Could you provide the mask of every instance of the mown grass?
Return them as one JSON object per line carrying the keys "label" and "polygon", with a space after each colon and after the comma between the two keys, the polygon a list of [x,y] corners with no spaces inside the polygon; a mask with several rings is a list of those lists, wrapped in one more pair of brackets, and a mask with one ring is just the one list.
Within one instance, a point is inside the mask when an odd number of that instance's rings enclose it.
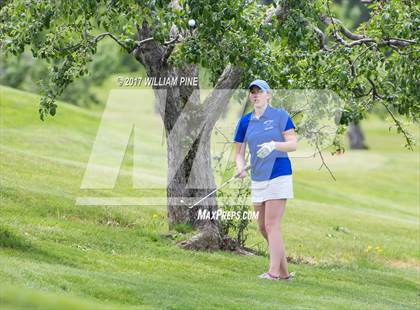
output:
{"label": "mown grass", "polygon": [[[148,129],[141,132],[155,164],[148,165],[145,174],[161,175],[162,188],[142,190],[131,188],[132,149],[126,154],[115,190],[81,190],[80,185],[100,121],[101,111],[87,111],[61,102],[57,116],[43,123],[39,121],[37,113],[38,96],[1,86],[0,181],[1,212],[0,221],[0,253],[1,305],[7,308],[64,309],[132,308],[201,309],[221,308],[232,309],[324,308],[351,309],[375,308],[380,309],[415,308],[419,301],[419,189],[420,181],[418,148],[413,153],[404,149],[402,137],[389,132],[383,121],[373,118],[364,124],[370,151],[350,151],[340,156],[325,156],[338,181],[333,181],[325,169],[318,171],[320,159],[293,159],[295,199],[289,201],[283,224],[287,253],[291,260],[290,269],[298,272],[294,282],[269,282],[256,279],[256,275],[267,270],[267,256],[243,256],[224,252],[206,253],[185,251],[177,247],[172,239],[167,237],[166,206],[76,206],[75,201],[78,196],[165,196],[165,144],[162,140],[162,125],[152,106],[144,106],[144,114],[138,116]],[[247,244],[264,252],[266,248],[252,221]],[[217,126],[233,131],[239,107],[235,107]]]}

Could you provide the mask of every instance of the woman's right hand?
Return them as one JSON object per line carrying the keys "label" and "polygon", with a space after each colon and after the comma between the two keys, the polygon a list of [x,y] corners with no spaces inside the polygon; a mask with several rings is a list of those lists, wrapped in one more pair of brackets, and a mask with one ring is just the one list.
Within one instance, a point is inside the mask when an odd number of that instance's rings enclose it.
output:
{"label": "woman's right hand", "polygon": [[247,174],[245,166],[246,165],[245,158],[245,152],[246,144],[242,143],[235,143],[235,153],[236,169],[236,173],[237,171],[236,177],[241,178],[241,179],[245,178]]}
{"label": "woman's right hand", "polygon": [[247,173],[245,169],[244,168],[238,169],[237,167],[237,177],[242,179],[246,177],[247,175]]}

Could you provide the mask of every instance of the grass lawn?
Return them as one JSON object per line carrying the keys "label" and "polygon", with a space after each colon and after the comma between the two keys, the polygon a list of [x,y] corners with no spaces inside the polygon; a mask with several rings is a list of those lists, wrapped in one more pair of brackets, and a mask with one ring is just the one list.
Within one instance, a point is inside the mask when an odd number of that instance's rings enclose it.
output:
{"label": "grass lawn", "polygon": [[[74,203],[79,196],[130,196],[145,197],[165,194],[166,170],[166,150],[161,121],[151,105],[144,105],[144,112],[137,116],[146,129],[140,131],[140,140],[146,142],[148,158],[141,171],[145,175],[154,176],[153,182],[161,185],[160,191],[132,189],[131,171],[133,156],[130,146],[126,154],[115,190],[93,190],[79,189],[101,119],[101,109],[86,110],[60,102],[57,116],[40,122],[37,112],[39,96],[0,86],[0,283],[0,304],[3,309],[164,309],[276,309],[283,308],[306,309],[405,309],[418,307],[420,299],[420,200],[420,163],[419,148],[412,152],[403,148],[403,138],[395,133],[389,133],[387,123],[373,117],[363,124],[370,151],[348,151],[339,156],[324,155],[338,181],[333,181],[325,169],[319,170],[320,158],[293,159],[295,199],[289,201],[283,223],[287,255],[291,258],[290,271],[297,271],[297,277],[292,283],[259,280],[255,276],[266,271],[268,258],[264,256],[245,256],[224,252],[207,253],[186,251],[177,247],[173,241],[163,236],[167,231],[165,206],[79,206]],[[266,248],[252,221],[249,230],[247,245],[265,252]],[[239,107],[235,108],[219,125],[232,131]],[[420,138],[419,127],[412,127],[416,137]]]}

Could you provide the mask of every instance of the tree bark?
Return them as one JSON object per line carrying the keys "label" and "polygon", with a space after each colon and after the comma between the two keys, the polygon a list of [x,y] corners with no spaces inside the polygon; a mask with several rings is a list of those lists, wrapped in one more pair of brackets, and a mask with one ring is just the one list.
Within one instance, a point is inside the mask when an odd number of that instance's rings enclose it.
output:
{"label": "tree bark", "polygon": [[365,144],[364,139],[364,135],[362,130],[358,123],[351,122],[349,125],[348,130],[348,136],[350,144],[350,149],[368,149],[368,146]]}

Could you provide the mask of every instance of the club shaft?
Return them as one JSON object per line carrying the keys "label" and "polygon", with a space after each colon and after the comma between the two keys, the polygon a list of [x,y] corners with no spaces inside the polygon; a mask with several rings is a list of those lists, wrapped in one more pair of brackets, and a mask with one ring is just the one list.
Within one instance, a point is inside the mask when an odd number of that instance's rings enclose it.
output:
{"label": "club shaft", "polygon": [[[218,187],[214,190],[204,197],[202,198],[191,206],[190,208],[192,208],[200,203],[216,192],[221,189],[229,183],[238,177],[239,177],[240,173],[238,173]],[[244,171],[248,171],[251,167],[252,166],[247,166],[244,170]]]}
{"label": "club shaft", "polygon": [[214,190],[204,197],[202,198],[191,206],[191,208],[197,205],[219,190],[225,186],[230,182],[236,178],[236,176],[233,177],[224,183]]}

